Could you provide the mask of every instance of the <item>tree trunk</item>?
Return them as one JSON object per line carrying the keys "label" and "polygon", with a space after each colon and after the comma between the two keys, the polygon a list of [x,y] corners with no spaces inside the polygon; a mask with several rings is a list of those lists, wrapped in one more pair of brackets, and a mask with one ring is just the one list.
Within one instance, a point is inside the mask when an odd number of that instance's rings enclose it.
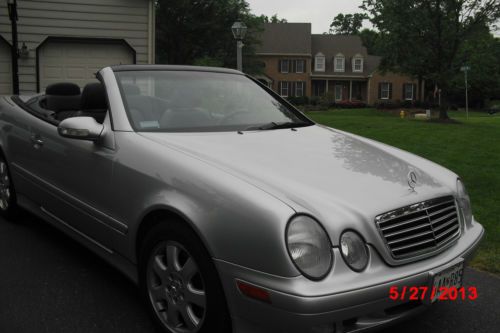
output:
{"label": "tree trunk", "polygon": [[445,120],[449,119],[448,112],[449,106],[449,102],[448,93],[446,88],[445,88],[441,90],[441,100],[439,112],[439,119],[441,120]]}

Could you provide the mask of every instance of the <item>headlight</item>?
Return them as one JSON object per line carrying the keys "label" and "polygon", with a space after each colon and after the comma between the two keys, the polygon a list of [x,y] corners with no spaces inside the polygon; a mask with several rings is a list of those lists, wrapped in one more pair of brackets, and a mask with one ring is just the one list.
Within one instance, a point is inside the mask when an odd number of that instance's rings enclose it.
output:
{"label": "headlight", "polygon": [[286,235],[287,249],[292,260],[301,273],[308,278],[315,280],[319,280],[325,277],[330,270],[333,262],[332,249],[331,243],[329,238],[325,231],[316,220],[304,215],[298,215],[291,220],[288,225]]}
{"label": "headlight", "polygon": [[460,208],[464,217],[466,225],[470,225],[472,222],[472,213],[469,195],[468,194],[464,185],[460,179],[458,179],[457,182],[457,200]]}
{"label": "headlight", "polygon": [[352,231],[347,231],[342,234],[340,242],[342,255],[346,263],[355,271],[363,271],[368,263],[368,252],[365,243],[361,237],[356,233]]}

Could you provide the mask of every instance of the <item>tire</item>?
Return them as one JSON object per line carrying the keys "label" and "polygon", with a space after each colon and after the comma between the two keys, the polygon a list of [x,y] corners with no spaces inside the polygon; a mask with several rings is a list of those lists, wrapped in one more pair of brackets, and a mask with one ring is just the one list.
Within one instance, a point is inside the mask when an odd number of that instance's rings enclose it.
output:
{"label": "tire", "polygon": [[7,161],[2,153],[0,151],[0,216],[8,220],[14,220],[17,218],[19,211],[19,207],[17,206],[17,202],[16,195],[10,172]]}
{"label": "tire", "polygon": [[177,220],[169,220],[158,223],[148,232],[143,241],[139,259],[140,283],[142,295],[156,324],[162,331],[172,333],[231,333],[231,322],[222,287],[214,264],[210,256],[197,236],[186,224]]}

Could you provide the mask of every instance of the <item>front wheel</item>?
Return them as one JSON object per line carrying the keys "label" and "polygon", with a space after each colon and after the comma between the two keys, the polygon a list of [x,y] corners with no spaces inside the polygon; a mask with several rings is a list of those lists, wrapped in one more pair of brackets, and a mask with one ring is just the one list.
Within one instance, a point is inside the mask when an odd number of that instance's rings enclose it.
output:
{"label": "front wheel", "polygon": [[16,200],[16,196],[8,165],[6,159],[0,151],[0,215],[5,218],[11,220],[16,218],[18,213],[18,208]]}
{"label": "front wheel", "polygon": [[156,323],[166,332],[177,333],[205,333],[214,332],[227,333],[231,331],[230,317],[228,313],[223,290],[221,285],[213,262],[197,236],[186,226],[182,223],[177,221],[166,221],[159,224],[149,231],[143,242],[144,246],[141,252],[141,285],[144,296]]}

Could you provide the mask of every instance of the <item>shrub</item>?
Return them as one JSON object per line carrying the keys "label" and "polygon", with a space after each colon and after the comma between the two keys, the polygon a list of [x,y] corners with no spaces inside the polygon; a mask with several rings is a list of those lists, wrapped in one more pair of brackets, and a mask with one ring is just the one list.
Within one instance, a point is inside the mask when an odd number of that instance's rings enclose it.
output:
{"label": "shrub", "polygon": [[381,100],[375,103],[375,107],[378,109],[394,109],[399,108],[401,107],[401,103],[399,101],[385,100],[387,101]]}
{"label": "shrub", "polygon": [[349,108],[347,109],[356,108],[362,108],[366,107],[366,103],[363,102],[359,100],[355,100],[347,101],[349,100],[345,100],[341,101],[337,101],[335,104],[335,107],[342,108]]}
{"label": "shrub", "polygon": [[288,97],[287,99],[291,104],[296,105],[304,105],[309,104],[309,99],[307,96],[303,96],[301,97]]}

